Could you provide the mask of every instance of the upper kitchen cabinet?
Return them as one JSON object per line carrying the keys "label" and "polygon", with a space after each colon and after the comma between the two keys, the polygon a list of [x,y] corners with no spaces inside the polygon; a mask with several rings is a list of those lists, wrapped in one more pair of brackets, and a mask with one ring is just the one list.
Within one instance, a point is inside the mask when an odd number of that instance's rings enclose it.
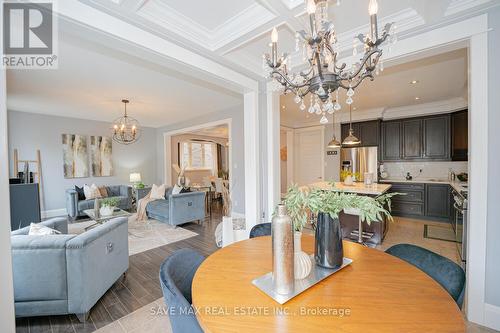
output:
{"label": "upper kitchen cabinet", "polygon": [[[360,147],[373,146],[378,146],[380,138],[380,120],[372,120],[374,121],[357,122],[352,124],[353,131],[355,136],[359,138],[361,141]],[[349,134],[350,124],[341,124],[341,132],[342,142]]]}
{"label": "upper kitchen cabinet", "polygon": [[382,151],[381,156],[383,161],[416,160],[451,160],[450,129],[450,115],[444,115],[386,121],[382,122],[382,126],[381,137],[382,143],[381,147]]}
{"label": "upper kitchen cabinet", "polygon": [[401,121],[386,121],[382,122],[381,129],[381,149],[382,151],[381,156],[383,161],[396,161],[402,159],[401,148],[402,144],[401,143],[402,134],[401,136]]}
{"label": "upper kitchen cabinet", "polygon": [[402,134],[403,138],[402,140],[403,148],[402,155],[403,159],[420,159],[422,156],[422,119],[413,119],[411,120],[402,120]]}
{"label": "upper kitchen cabinet", "polygon": [[452,160],[457,161],[468,161],[468,111],[464,110],[451,114],[451,147],[452,145],[451,154]]}
{"label": "upper kitchen cabinet", "polygon": [[423,141],[424,147],[423,154],[423,158],[434,160],[450,160],[450,115],[443,115],[445,116],[440,116],[425,118],[423,120]]}

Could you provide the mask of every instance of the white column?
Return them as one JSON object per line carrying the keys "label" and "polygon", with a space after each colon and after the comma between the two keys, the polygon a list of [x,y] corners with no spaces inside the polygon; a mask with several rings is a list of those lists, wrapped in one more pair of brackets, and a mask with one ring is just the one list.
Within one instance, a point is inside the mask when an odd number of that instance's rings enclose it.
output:
{"label": "white column", "polygon": [[260,171],[259,151],[260,147],[259,132],[258,90],[255,90],[244,93],[244,141],[245,171],[245,214],[247,230],[248,232],[255,224],[260,223]]}
{"label": "white column", "polygon": [[268,210],[266,215],[269,222],[276,206],[280,201],[280,143],[280,101],[279,94],[272,91],[270,82],[268,83],[266,88],[267,108],[267,141],[268,145],[267,154],[267,159],[268,177],[267,181],[268,185]]}
{"label": "white column", "polygon": [[[0,70],[0,164],[0,254],[0,270],[1,274],[0,285],[0,332],[15,333],[15,321],[12,270],[10,232],[10,203],[8,179],[9,177],[7,122],[6,95],[6,81],[5,70]],[[0,8],[0,17],[3,17],[1,10]]]}
{"label": "white column", "polygon": [[487,206],[488,168],[488,43],[487,33],[471,36],[469,52],[469,80],[470,84],[469,95],[469,173],[470,177],[469,188],[469,206],[467,254],[467,314],[468,320],[485,325],[485,287],[486,253]]}

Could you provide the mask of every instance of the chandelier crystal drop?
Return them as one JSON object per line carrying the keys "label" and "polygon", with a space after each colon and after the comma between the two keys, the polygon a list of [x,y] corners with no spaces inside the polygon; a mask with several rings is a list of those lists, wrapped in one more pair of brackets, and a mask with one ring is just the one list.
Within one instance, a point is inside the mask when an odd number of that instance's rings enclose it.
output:
{"label": "chandelier crystal drop", "polygon": [[[356,88],[367,78],[374,80],[375,74],[383,70],[383,66],[380,60],[382,53],[381,45],[388,39],[393,44],[396,40],[393,23],[387,23],[379,36],[377,16],[378,8],[377,0],[370,0],[368,10],[370,21],[370,31],[366,34],[360,34],[355,37],[353,43],[353,54],[357,55],[360,50],[364,50],[358,62],[349,67],[344,63],[339,63],[339,45],[334,24],[328,18],[328,0],[306,0],[306,8],[309,19],[309,31],[301,30],[296,33],[295,51],[307,64],[307,69],[296,73],[291,73],[290,55],[286,54],[278,55],[278,29],[273,28],[271,36],[271,54],[264,54],[265,64],[269,77],[273,79],[273,86],[285,93],[295,93],[294,101],[299,104],[307,94],[315,95],[321,103],[326,104],[322,109],[336,111],[340,110],[338,91],[341,87],[347,91],[346,104],[352,104]],[[331,109],[332,93],[336,93],[335,103]],[[313,113],[313,103],[312,98],[308,112]]]}
{"label": "chandelier crystal drop", "polygon": [[141,128],[139,122],[135,119],[127,115],[127,105],[130,101],[126,99],[122,99],[122,103],[124,103],[124,116],[116,119],[112,124],[113,140],[118,143],[127,145],[135,142],[139,139],[141,132]]}

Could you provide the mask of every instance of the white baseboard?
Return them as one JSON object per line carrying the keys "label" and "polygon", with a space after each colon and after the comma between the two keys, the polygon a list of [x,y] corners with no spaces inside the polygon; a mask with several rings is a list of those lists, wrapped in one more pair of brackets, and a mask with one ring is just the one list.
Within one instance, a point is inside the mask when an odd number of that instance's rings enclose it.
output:
{"label": "white baseboard", "polygon": [[65,216],[67,215],[67,211],[64,207],[63,209],[59,209],[42,211],[41,214],[42,219],[52,218],[53,217]]}
{"label": "white baseboard", "polygon": [[485,312],[485,326],[496,330],[500,330],[500,307],[485,303],[485,308],[484,306]]}

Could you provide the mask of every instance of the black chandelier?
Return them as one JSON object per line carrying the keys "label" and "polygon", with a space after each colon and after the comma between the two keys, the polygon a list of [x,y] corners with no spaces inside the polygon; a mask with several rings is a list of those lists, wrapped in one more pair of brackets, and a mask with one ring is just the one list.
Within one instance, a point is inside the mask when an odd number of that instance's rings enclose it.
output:
{"label": "black chandelier", "polygon": [[[339,48],[334,24],[328,20],[328,0],[306,0],[310,27],[310,34],[303,30],[296,32],[296,52],[299,52],[302,38],[302,48],[303,60],[308,62],[308,69],[297,73],[290,73],[291,65],[291,56],[285,53],[278,57],[278,31],[273,27],[271,38],[272,54],[265,54],[263,58],[266,71],[275,83],[277,91],[283,89],[283,93],[295,93],[294,101],[299,104],[302,111],[306,109],[304,101],[305,96],[310,93],[310,105],[307,112],[322,115],[320,123],[327,123],[326,113],[331,114],[341,109],[338,96],[340,87],[347,91],[346,103],[349,105],[353,103],[354,90],[367,78],[374,79],[374,74],[383,69],[380,59],[382,55],[381,44],[385,42],[390,35],[395,36],[393,23],[386,24],[380,37],[379,35],[377,18],[378,4],[376,0],[370,0],[369,4],[370,26],[370,31],[368,35],[360,34],[355,36],[353,46],[353,55],[357,56],[358,43],[364,46],[364,53],[360,60],[348,69],[346,63],[338,64]],[[391,38],[393,43],[396,38]],[[331,96],[335,92],[335,97]]]}

